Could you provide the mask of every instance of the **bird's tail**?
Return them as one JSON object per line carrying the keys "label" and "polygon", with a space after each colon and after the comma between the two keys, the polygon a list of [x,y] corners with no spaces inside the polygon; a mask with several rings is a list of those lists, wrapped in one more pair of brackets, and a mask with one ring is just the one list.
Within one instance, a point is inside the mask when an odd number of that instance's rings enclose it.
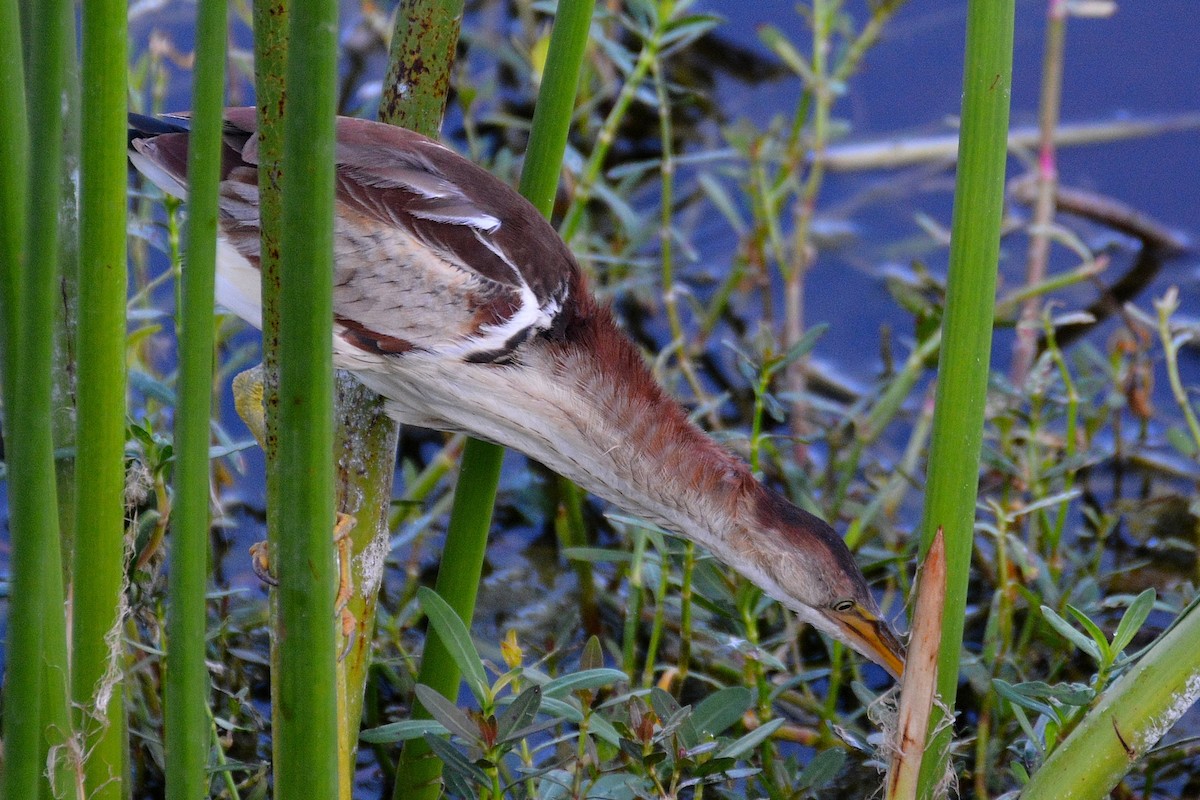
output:
{"label": "bird's tail", "polygon": [[187,153],[190,119],[185,116],[172,116],[156,117],[130,113],[128,117],[129,158],[134,167],[148,179],[168,194],[184,200],[187,195]]}
{"label": "bird's tail", "polygon": [[153,116],[129,112],[128,117],[128,139],[131,144],[136,139],[146,139],[165,134],[176,133],[186,133],[190,131],[190,117],[179,115]]}

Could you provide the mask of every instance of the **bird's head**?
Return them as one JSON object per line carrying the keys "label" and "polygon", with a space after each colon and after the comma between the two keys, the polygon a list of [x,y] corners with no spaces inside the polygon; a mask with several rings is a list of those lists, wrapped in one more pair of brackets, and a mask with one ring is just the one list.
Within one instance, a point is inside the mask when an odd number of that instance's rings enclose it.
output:
{"label": "bird's head", "polygon": [[764,489],[757,502],[757,523],[769,531],[768,542],[759,549],[755,567],[769,592],[794,610],[804,620],[878,664],[898,679],[902,676],[906,657],[904,645],[881,614],[863,575],[841,537],[824,521],[796,507],[773,491]]}

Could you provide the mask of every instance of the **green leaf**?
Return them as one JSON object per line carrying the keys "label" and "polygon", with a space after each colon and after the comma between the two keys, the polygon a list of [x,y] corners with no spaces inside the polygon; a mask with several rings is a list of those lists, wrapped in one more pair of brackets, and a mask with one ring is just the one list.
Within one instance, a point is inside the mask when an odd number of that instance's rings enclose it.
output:
{"label": "green leaf", "polygon": [[1041,610],[1044,618],[1058,633],[1071,642],[1079,649],[1091,656],[1099,664],[1102,660],[1102,655],[1095,642],[1075,629],[1072,625],[1047,606],[1042,605]]}
{"label": "green leaf", "polygon": [[787,417],[787,411],[777,397],[769,392],[762,395],[763,406],[765,411],[772,420],[777,423],[783,423]]}
{"label": "green leaf", "polygon": [[415,688],[417,698],[429,713],[451,733],[457,735],[466,741],[473,744],[480,740],[480,732],[478,727],[467,714],[437,692],[429,687],[419,683]]}
{"label": "green leaf", "polygon": [[562,549],[562,556],[571,561],[576,561],[596,563],[616,562],[616,563],[632,561],[632,554],[627,552],[616,552],[608,548],[571,547]]}
{"label": "green leaf", "polygon": [[472,785],[485,786],[489,784],[488,778],[481,768],[470,761],[453,745],[447,739],[427,734],[425,740],[436,757],[442,761],[446,770],[444,777],[452,793],[462,797],[474,797],[476,793]]}
{"label": "green leaf", "polygon": [[[568,701],[547,697],[543,694],[541,711],[556,718],[577,724],[583,721],[583,713]],[[593,714],[588,718],[589,731],[614,747],[619,747],[621,738],[616,729],[606,720],[598,715]]]}
{"label": "green leaf", "polygon": [[768,24],[760,27],[759,36],[763,43],[793,71],[803,79],[810,86],[816,83],[815,77],[808,61],[777,27]]}
{"label": "green leaf", "polygon": [[756,387],[759,382],[759,367],[750,359],[739,352],[735,362],[738,371],[743,381],[749,386]]}
{"label": "green leaf", "polygon": [[1057,719],[1057,713],[1051,705],[1028,691],[1025,684],[1015,686],[999,678],[993,680],[993,685],[999,695],[1014,705],[1044,716],[1050,719]]}
{"label": "green leaf", "polygon": [[1156,593],[1154,588],[1148,588],[1139,594],[1129,605],[1114,634],[1111,650],[1114,656],[1119,656],[1129,645],[1146,620],[1152,610],[1156,600]]}
{"label": "green leaf", "polygon": [[595,669],[603,668],[603,653],[601,643],[596,635],[591,635],[586,643],[580,658],[580,669],[583,671],[589,671]]}
{"label": "green leaf", "polygon": [[829,328],[829,323],[822,323],[813,326],[807,330],[796,343],[791,346],[780,361],[772,365],[772,372],[789,365],[806,355],[813,349],[818,341]]}
{"label": "green leaf", "polygon": [[438,721],[430,719],[410,719],[384,725],[360,732],[360,740],[367,743],[378,744],[388,744],[422,738],[426,733],[438,736],[443,736],[449,733],[448,729]]}
{"label": "green leaf", "polygon": [[1115,655],[1111,650],[1108,638],[1095,622],[1077,608],[1069,604],[1065,607],[1083,626],[1095,643],[1103,659],[1103,664],[1110,665]]}
{"label": "green leaf", "polygon": [[655,686],[650,691],[649,698],[651,706],[661,721],[665,723],[679,714],[683,709],[674,697],[659,687]]}
{"label": "green leaf", "polygon": [[708,696],[694,707],[692,722],[698,732],[715,736],[720,734],[740,720],[743,714],[753,706],[754,694],[749,688],[741,686],[723,688]]}
{"label": "green leaf", "polygon": [[1190,458],[1194,458],[1197,454],[1197,445],[1193,438],[1182,429],[1176,426],[1172,426],[1167,429],[1166,434],[1167,441],[1178,451],[1183,455]]}
{"label": "green leaf", "polygon": [[687,46],[719,25],[723,20],[719,17],[711,15],[690,15],[672,21],[668,23],[661,38],[662,55],[666,55],[667,48],[676,49]]}
{"label": "green leaf", "polygon": [[1013,705],[1012,710],[1026,736],[1027,740],[1031,745],[1040,755],[1044,754],[1045,750],[1044,746],[1034,729],[1027,716],[1023,708],[1018,705]]}
{"label": "green leaf", "polygon": [[542,688],[544,697],[559,699],[572,692],[582,689],[594,689],[621,682],[627,682],[628,678],[623,671],[609,668],[586,670],[556,678],[546,683]]}
{"label": "green leaf", "polygon": [[509,735],[515,731],[520,731],[530,724],[536,716],[541,704],[542,690],[540,686],[532,685],[521,692],[516,698],[501,714],[497,722],[498,739],[503,741],[508,739]]}
{"label": "green leaf", "polygon": [[816,754],[797,779],[798,788],[819,789],[831,783],[837,776],[844,766],[846,759],[846,752],[839,748],[830,748]]}
{"label": "green leaf", "polygon": [[454,610],[434,591],[427,587],[421,587],[418,591],[419,601],[429,620],[430,625],[434,627],[468,684],[477,701],[485,706],[491,702],[491,694],[482,662],[465,625]]}
{"label": "green leaf", "polygon": [[661,721],[663,734],[667,735],[677,729],[685,747],[689,749],[696,746],[700,740],[699,734],[691,722],[692,710],[690,706],[681,707],[672,695],[656,686],[651,689],[650,696],[651,705]]}
{"label": "green leaf", "polygon": [[1044,700],[1053,700],[1063,705],[1076,706],[1086,706],[1094,699],[1096,693],[1091,687],[1083,684],[1073,683],[1051,685],[1041,681],[1030,681],[1014,685],[1010,688],[1025,697]]}
{"label": "green leaf", "polygon": [[769,737],[784,724],[783,718],[777,718],[766,723],[726,746],[716,757],[721,758],[738,758],[752,750]]}
{"label": "green leaf", "polygon": [[742,215],[741,210],[724,187],[711,173],[704,172],[697,179],[700,187],[713,205],[722,215],[737,234],[742,235],[747,230],[748,226]]}
{"label": "green leaf", "polygon": [[616,729],[605,719],[597,715],[592,715],[589,719],[589,731],[607,743],[615,747],[619,741],[620,737]]}
{"label": "green leaf", "polygon": [[153,399],[172,407],[176,405],[176,395],[166,384],[146,372],[138,370],[129,370],[127,380],[130,387],[136,390],[149,399]]}

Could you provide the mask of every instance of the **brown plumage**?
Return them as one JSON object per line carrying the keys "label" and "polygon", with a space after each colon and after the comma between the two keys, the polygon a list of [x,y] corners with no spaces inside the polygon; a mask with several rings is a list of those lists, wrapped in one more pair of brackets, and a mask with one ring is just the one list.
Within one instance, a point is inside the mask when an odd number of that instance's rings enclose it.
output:
{"label": "brown plumage", "polygon": [[[509,187],[440,144],[403,129],[344,117],[337,123],[334,307],[334,362],[386,397],[388,410],[399,422],[467,433],[519,450],[622,508],[703,545],[811,623],[898,675],[903,669],[904,649],[879,614],[865,581],[840,537],[824,521],[799,509],[756,480],[744,464],[701,432],[654,380],[637,349],[619,330],[608,308],[595,301],[571,252],[533,206]],[[257,157],[254,109],[227,110],[218,257],[218,301],[253,324],[260,325]],[[131,158],[136,167],[170,194],[186,195],[186,119],[131,118]]]}

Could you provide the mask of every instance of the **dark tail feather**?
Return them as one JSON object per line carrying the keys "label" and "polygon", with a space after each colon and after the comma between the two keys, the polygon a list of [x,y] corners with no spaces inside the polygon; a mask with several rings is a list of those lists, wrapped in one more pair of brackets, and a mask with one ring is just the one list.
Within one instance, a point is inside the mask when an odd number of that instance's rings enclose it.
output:
{"label": "dark tail feather", "polygon": [[165,134],[174,133],[187,133],[190,129],[190,119],[183,117],[158,117],[132,113],[128,113],[128,140],[131,144],[135,139],[146,139]]}

